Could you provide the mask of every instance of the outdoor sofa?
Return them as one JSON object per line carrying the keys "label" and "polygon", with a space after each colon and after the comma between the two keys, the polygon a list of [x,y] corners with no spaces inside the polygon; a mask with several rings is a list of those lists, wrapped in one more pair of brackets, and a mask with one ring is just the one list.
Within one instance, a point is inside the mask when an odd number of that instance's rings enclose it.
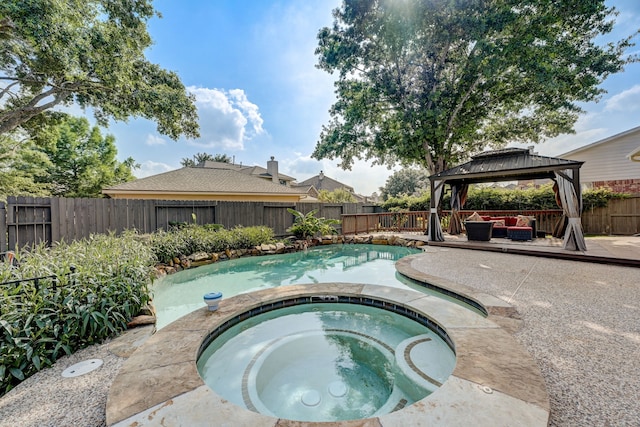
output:
{"label": "outdoor sofa", "polygon": [[535,218],[521,215],[517,216],[506,216],[498,217],[484,216],[474,213],[464,223],[467,230],[467,236],[468,240],[488,241],[492,238],[508,238],[512,240],[526,241],[536,238],[536,222]]}

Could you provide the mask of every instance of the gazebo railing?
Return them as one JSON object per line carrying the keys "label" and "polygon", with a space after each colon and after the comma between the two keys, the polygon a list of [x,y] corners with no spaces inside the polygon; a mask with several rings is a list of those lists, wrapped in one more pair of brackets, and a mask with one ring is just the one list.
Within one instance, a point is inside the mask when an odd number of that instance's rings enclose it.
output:
{"label": "gazebo railing", "polygon": [[[429,211],[413,211],[409,212],[395,212],[364,214],[342,214],[342,233],[346,235],[351,234],[392,231],[397,232],[426,232],[428,227]],[[556,223],[562,216],[562,210],[556,210],[481,210],[477,211],[467,210],[458,211],[463,221],[474,212],[478,212],[481,216],[515,216],[520,215],[535,216],[538,230],[543,230],[550,234]],[[440,219],[444,230],[448,224],[451,213],[449,209],[440,212]]]}

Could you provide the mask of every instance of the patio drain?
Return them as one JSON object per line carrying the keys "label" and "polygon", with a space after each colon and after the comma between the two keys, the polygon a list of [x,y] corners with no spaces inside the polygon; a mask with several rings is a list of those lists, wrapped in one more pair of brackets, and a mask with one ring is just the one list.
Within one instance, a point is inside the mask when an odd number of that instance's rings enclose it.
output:
{"label": "patio drain", "polygon": [[71,378],[83,375],[93,371],[99,368],[103,363],[103,359],[89,359],[84,361],[79,362],[69,367],[62,372],[62,377]]}

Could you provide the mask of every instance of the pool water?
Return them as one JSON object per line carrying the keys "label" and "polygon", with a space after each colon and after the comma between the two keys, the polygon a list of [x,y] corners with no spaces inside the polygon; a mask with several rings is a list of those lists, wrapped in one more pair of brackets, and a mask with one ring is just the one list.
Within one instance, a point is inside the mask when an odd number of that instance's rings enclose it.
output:
{"label": "pool water", "polygon": [[205,349],[198,360],[198,370],[206,384],[222,397],[236,404],[251,410],[276,417],[302,421],[333,421],[365,418],[395,411],[425,397],[438,388],[452,372],[455,365],[455,355],[449,346],[436,334],[424,325],[396,313],[369,306],[339,303],[314,303],[278,309],[252,317],[226,330]]}
{"label": "pool water", "polygon": [[246,257],[221,262],[186,270],[160,279],[154,286],[154,303],[157,313],[157,329],[161,328],[180,317],[204,306],[203,295],[213,291],[222,292],[224,298],[261,289],[297,284],[325,282],[342,282],[374,284],[415,289],[426,290],[408,279],[397,273],[394,265],[397,260],[408,255],[419,253],[419,250],[404,247],[373,245],[331,245],[299,252],[277,255]]}

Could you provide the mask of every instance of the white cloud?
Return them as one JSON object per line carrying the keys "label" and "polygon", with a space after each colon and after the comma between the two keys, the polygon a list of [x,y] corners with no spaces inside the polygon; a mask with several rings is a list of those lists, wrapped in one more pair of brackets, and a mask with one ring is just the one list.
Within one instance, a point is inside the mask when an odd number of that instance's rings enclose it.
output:
{"label": "white cloud", "polygon": [[604,111],[619,111],[628,112],[635,111],[640,109],[640,85],[634,85],[633,87],[613,96],[606,101],[605,107]]}
{"label": "white cloud", "polygon": [[149,176],[158,174],[172,170],[176,169],[176,168],[167,164],[159,162],[150,161],[146,161],[141,163],[141,167],[133,171],[134,176],[138,178],[143,178]]}
{"label": "white cloud", "polygon": [[[285,167],[287,171],[286,173],[297,177],[298,181],[303,181],[308,178],[317,174],[323,169],[323,162],[319,161],[308,156],[304,156],[299,153],[295,153],[300,157],[289,161],[285,160]],[[299,177],[298,175],[306,177],[303,178]]]}
{"label": "white cloud", "polygon": [[235,89],[228,91],[217,89],[187,87],[188,91],[195,95],[199,118],[200,130],[200,138],[189,144],[205,147],[214,147],[226,150],[244,150],[244,142],[259,134],[265,133],[262,127],[263,121],[260,114],[258,106],[248,100],[243,90]]}
{"label": "white cloud", "polygon": [[161,137],[152,134],[148,134],[146,140],[145,139],[145,144],[149,146],[166,145],[166,140]]}
{"label": "white cloud", "polygon": [[248,101],[247,97],[243,90],[237,89],[229,90],[229,93],[235,102],[235,103],[245,115],[252,126],[253,132],[256,136],[265,132],[262,127],[263,123],[263,120],[258,110],[258,106]]}

